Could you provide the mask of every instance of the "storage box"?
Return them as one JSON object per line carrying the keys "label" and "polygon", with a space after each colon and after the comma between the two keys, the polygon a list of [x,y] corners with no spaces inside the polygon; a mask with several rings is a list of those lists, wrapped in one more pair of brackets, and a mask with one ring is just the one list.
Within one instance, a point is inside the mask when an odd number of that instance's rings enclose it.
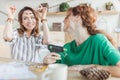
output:
{"label": "storage box", "polygon": [[53,23],[53,28],[52,26],[53,29],[51,30],[56,31],[61,31],[62,24],[60,23]]}

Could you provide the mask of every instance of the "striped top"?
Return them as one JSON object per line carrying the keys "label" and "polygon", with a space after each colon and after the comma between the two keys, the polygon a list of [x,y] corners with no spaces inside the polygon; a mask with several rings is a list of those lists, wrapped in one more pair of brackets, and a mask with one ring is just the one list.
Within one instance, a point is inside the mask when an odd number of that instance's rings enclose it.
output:
{"label": "striped top", "polygon": [[12,47],[12,57],[13,59],[25,61],[29,62],[33,62],[42,63],[44,58],[49,52],[48,48],[47,50],[47,45],[43,45],[42,42],[43,38],[42,35],[40,35],[37,37],[36,37],[32,35],[29,37],[26,36],[26,33],[24,33],[22,37],[20,37],[17,30],[16,29],[13,33],[13,40],[10,42]]}

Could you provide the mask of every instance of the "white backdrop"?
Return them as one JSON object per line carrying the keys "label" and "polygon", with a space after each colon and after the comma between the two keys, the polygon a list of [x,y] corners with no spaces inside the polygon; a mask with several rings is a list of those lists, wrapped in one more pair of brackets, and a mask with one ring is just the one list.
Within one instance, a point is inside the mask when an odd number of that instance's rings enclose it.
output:
{"label": "white backdrop", "polygon": [[[6,12],[6,7],[10,5],[15,5],[17,8],[17,12],[22,8],[25,6],[31,6],[29,7],[37,8],[40,3],[44,3],[46,2],[50,5],[48,6],[52,6],[58,4],[59,4],[65,1],[69,1],[67,0],[0,0],[0,10]],[[104,4],[109,1],[112,1],[115,6],[114,7],[115,10],[120,11],[120,2],[117,0],[76,0],[72,1],[68,3],[71,7],[74,6],[81,4],[79,3],[82,3],[86,2],[91,3],[95,10],[96,9],[101,10],[105,10],[105,8]],[[116,15],[99,15],[98,20],[98,22],[96,23],[99,27],[101,24],[99,23],[97,23],[101,21],[101,19],[104,19],[106,27],[106,29],[109,29],[106,31],[110,32],[113,31],[114,28],[119,26],[120,21],[119,20],[119,14],[114,14]],[[52,16],[48,16],[48,23],[49,27],[51,27],[53,22],[61,22],[62,24],[65,15],[50,15]],[[4,15],[0,13],[0,25],[4,25],[5,23],[5,21],[7,17]],[[49,12],[58,12],[59,10],[59,6],[49,9]],[[15,22],[15,26],[17,25]],[[17,14],[16,17],[17,19]]]}

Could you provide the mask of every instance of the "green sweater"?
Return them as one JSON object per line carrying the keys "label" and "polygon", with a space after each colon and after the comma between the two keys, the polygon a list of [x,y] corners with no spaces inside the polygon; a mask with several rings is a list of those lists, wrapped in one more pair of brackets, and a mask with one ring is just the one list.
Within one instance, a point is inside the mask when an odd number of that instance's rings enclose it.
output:
{"label": "green sweater", "polygon": [[75,40],[74,40],[71,42],[64,45],[64,48],[67,50],[58,54],[60,54],[62,59],[59,61],[56,62],[67,64],[69,66],[83,64],[83,65],[92,64],[107,65],[116,65],[117,62],[120,61],[120,54],[117,49],[115,49],[105,36],[102,34],[95,34],[97,35],[92,35],[86,40],[81,44],[78,47],[76,44]]}

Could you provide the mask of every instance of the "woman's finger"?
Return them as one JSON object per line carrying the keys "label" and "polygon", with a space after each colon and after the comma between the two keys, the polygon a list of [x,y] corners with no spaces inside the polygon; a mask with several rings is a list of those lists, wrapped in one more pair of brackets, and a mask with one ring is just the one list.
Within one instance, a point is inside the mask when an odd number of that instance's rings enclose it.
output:
{"label": "woman's finger", "polygon": [[44,63],[47,64],[55,63],[56,61],[57,60],[53,58],[49,55],[50,56],[46,56],[44,59]]}
{"label": "woman's finger", "polygon": [[56,60],[60,60],[61,58],[57,56],[52,56],[51,58]]}
{"label": "woman's finger", "polygon": [[47,63],[50,64],[57,62],[56,61],[56,59],[48,59]]}
{"label": "woman's finger", "polygon": [[39,5],[39,8],[37,10],[38,12],[42,12],[43,10],[43,9],[42,5]]}
{"label": "woman's finger", "polygon": [[39,5],[39,8],[43,8],[43,6],[41,5]]}
{"label": "woman's finger", "polygon": [[48,59],[52,59],[59,60],[61,59],[59,54],[54,53],[50,53],[50,55],[46,56]]}
{"label": "woman's finger", "polygon": [[60,56],[58,53],[53,52],[51,53],[50,54],[50,55],[55,56],[61,57]]}

